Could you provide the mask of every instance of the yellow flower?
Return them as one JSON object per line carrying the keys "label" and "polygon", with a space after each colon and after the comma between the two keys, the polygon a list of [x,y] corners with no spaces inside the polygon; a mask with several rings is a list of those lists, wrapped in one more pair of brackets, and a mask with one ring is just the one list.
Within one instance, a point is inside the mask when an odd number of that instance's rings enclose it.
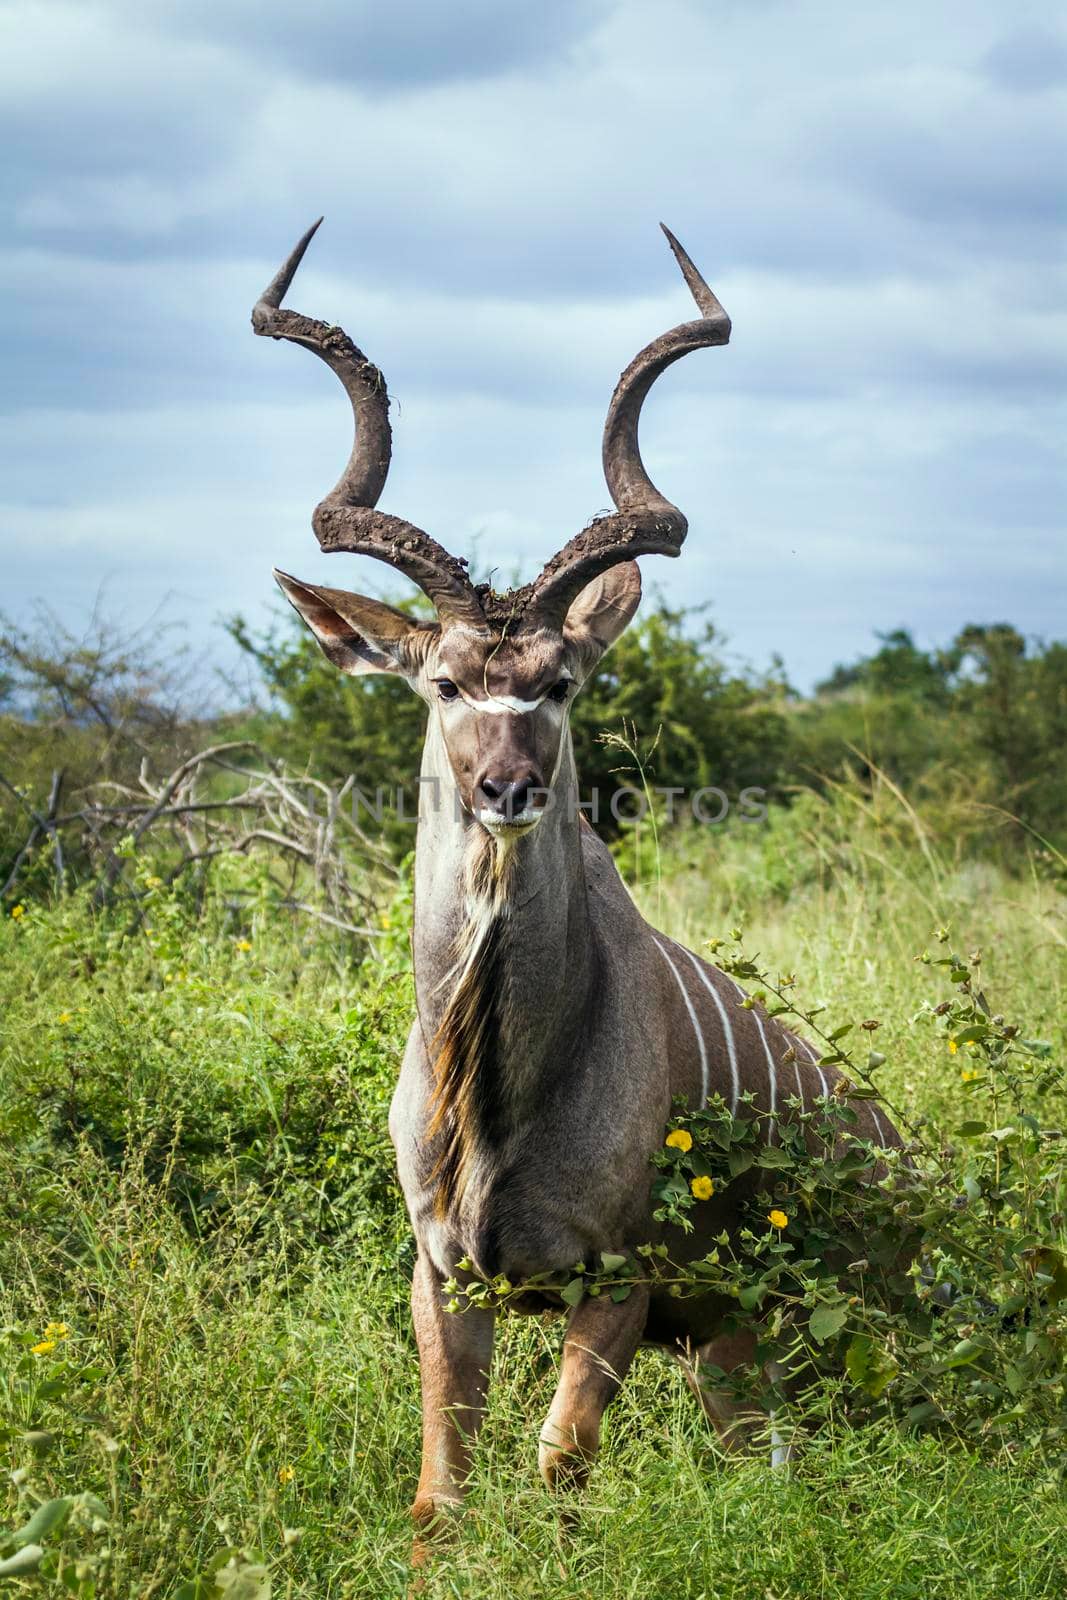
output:
{"label": "yellow flower", "polygon": [[980,1075],[978,1071],[972,1068],[965,1068],[961,1070],[961,1081],[966,1083],[976,1081]]}
{"label": "yellow flower", "polygon": [[69,1328],[67,1324],[63,1322],[49,1322],[44,1331],[44,1339],[53,1341],[60,1340],[67,1338],[69,1333]]}
{"label": "yellow flower", "polygon": [[251,951],[253,947],[251,941],[247,939],[241,939],[236,942],[236,948],[238,951],[245,952]]}
{"label": "yellow flower", "polygon": [[958,1047],[955,1040],[950,1039],[948,1042],[948,1049],[950,1054],[954,1055],[957,1053]]}
{"label": "yellow flower", "polygon": [[73,1014],[69,1011],[64,1011],[59,1013],[56,1020],[59,1025],[64,1025],[69,1024],[72,1020]]}
{"label": "yellow flower", "polygon": [[286,1485],[292,1482],[295,1477],[295,1472],[292,1466],[288,1465],[284,1465],[278,1469],[278,1480],[282,1485]]}
{"label": "yellow flower", "polygon": [[714,1185],[712,1179],[706,1176],[697,1176],[692,1179],[690,1184],[691,1192],[697,1200],[707,1200],[714,1194]]}
{"label": "yellow flower", "polygon": [[665,1139],[665,1147],[677,1149],[684,1153],[688,1152],[692,1149],[693,1141],[692,1136],[686,1129],[678,1128],[670,1132]]}
{"label": "yellow flower", "polygon": [[778,1229],[784,1229],[788,1224],[789,1219],[786,1213],[774,1208],[768,1215],[768,1220],[772,1226]]}
{"label": "yellow flower", "polygon": [[18,903],[11,909],[10,916],[16,920],[21,919],[25,913],[25,907],[22,903]]}
{"label": "yellow flower", "polygon": [[31,1351],[36,1355],[47,1355],[54,1352],[56,1340],[44,1340],[30,1347]]}
{"label": "yellow flower", "polygon": [[139,1265],[141,1261],[141,1253],[136,1249],[131,1251],[128,1259],[127,1266],[128,1270],[135,1270]]}

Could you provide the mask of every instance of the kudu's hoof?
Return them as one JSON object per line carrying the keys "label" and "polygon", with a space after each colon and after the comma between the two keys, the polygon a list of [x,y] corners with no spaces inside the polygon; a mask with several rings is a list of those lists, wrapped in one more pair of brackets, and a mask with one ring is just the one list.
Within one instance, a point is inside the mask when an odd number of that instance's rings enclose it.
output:
{"label": "kudu's hoof", "polygon": [[586,1487],[592,1466],[592,1458],[577,1449],[567,1449],[542,1442],[539,1449],[539,1467],[542,1478],[547,1488],[553,1493],[566,1494],[579,1492]]}
{"label": "kudu's hoof", "polygon": [[435,1549],[455,1538],[459,1521],[463,1511],[463,1502],[458,1499],[437,1498],[419,1496],[411,1506],[410,1515],[417,1528],[410,1557],[412,1567],[418,1569],[425,1568],[432,1559]]}

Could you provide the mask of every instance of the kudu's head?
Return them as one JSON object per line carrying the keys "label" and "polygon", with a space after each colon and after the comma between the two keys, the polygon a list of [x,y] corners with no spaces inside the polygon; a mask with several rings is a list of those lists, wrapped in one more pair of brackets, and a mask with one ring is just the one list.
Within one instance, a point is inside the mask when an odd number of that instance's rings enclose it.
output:
{"label": "kudu's head", "polygon": [[434,603],[436,622],[413,619],[377,600],[275,574],[286,597],[305,619],[327,657],[346,674],[399,673],[428,703],[439,728],[464,809],[496,837],[517,836],[535,827],[549,801],[563,746],[570,703],[602,655],[627,626],[639,604],[641,585],[635,557],[646,554],[678,555],[688,527],[684,515],[658,492],[644,469],[637,442],[642,401],[659,373],[692,349],[728,342],[731,321],[678,242],[664,230],[702,315],[666,333],[642,350],[622,375],[609,406],[603,441],[603,466],[616,512],[596,519],[559,551],[533,582],[506,594],[471,582],[465,562],[449,555],[435,540],[408,522],[376,510],[392,455],[387,392],[383,377],[340,328],[282,309],[281,303],[318,223],[304,235],[252,311],[255,333],[290,340],[314,352],[336,372],[350,397],[355,419],[355,445],[341,479],[313,513],[312,525],[323,552],[344,551],[373,556],[411,578]]}

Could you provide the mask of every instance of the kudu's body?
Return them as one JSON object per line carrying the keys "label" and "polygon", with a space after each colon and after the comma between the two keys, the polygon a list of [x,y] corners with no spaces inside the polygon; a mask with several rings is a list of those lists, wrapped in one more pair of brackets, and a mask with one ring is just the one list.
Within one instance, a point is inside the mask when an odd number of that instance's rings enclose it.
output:
{"label": "kudu's body", "polygon": [[[342,671],[399,671],[431,705],[422,772],[415,872],[414,959],[417,1007],[389,1120],[418,1248],[412,1299],[423,1383],[424,1453],[414,1515],[423,1524],[461,1497],[485,1400],[494,1314],[481,1308],[450,1316],[441,1287],[465,1256],[480,1274],[520,1282],[653,1239],[650,1156],[662,1143],[674,1096],[697,1108],[711,1095],[785,1114],[832,1091],[837,1074],[819,1066],[815,1050],[743,999],[732,980],[649,926],[637,912],[606,848],[580,816],[567,710],[570,699],[636,610],[641,588],[634,554],[678,552],[686,521],[649,482],[636,447],[640,405],[658,371],[693,347],[726,342],[730,322],[679,246],[670,240],[703,315],[646,347],[619,381],[605,429],[604,467],[617,512],[580,533],[526,589],[502,597],[471,584],[461,566],[417,529],[373,510],[390,458],[384,382],[340,330],[279,309],[310,232],[255,307],[255,331],[305,344],[337,370],[354,404],[358,436],[346,474],[313,518],[322,547],[372,554],[410,575],[433,598],[439,622],[416,623],[380,603],[279,575],[283,589]],[[708,1413],[727,1434],[737,1420],[728,1403],[696,1382],[701,1359],[726,1369],[753,1357],[754,1338],[721,1334],[731,1304],[710,1296],[680,1300],[636,1288],[623,1303],[588,1297],[570,1314],[558,1389],[541,1437],[541,1468],[548,1484],[582,1481],[597,1447],[601,1417],[642,1340],[680,1353]],[[699,1206],[694,1234],[671,1242],[674,1258],[703,1254],[746,1196],[744,1180]],[[900,1141],[868,1101],[858,1114],[877,1143]]]}

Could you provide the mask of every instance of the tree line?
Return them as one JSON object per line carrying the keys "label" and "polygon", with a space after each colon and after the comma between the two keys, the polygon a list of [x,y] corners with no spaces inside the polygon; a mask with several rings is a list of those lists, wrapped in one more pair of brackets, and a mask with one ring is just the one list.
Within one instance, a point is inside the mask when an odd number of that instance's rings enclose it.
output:
{"label": "tree line", "polygon": [[[946,646],[925,650],[903,628],[876,635],[876,648],[835,670],[806,696],[792,685],[780,659],[763,672],[734,663],[706,613],[657,604],[625,633],[573,706],[572,723],[582,791],[608,797],[622,787],[681,790],[678,818],[689,816],[688,796],[713,788],[730,798],[732,822],[743,794],[788,806],[800,790],[848,788],[859,801],[880,782],[894,785],[916,802],[933,830],[1009,851],[1025,840],[1054,852],[1067,850],[1067,643],[1029,639],[1008,623],[965,626]],[[121,834],[123,808],[137,817],[168,775],[219,741],[246,741],[250,753],[198,768],[199,849],[222,849],[208,834],[209,805],[228,802],[235,839],[261,838],[267,825],[239,803],[245,793],[263,795],[267,762],[274,793],[293,780],[346,796],[405,793],[407,821],[387,807],[378,839],[397,857],[410,848],[425,708],[399,679],[374,675],[354,685],[325,661],[308,632],[288,616],[257,632],[237,617],[227,627],[252,672],[235,708],[209,717],[196,711],[171,642],[155,628],[127,635],[99,616],[78,636],[43,612],[31,626],[0,629],[0,883],[15,891],[53,846],[62,852],[62,872],[77,878],[82,859],[107,857]],[[626,824],[604,803],[596,823],[610,837]],[[188,824],[168,803],[165,815],[194,856]],[[251,789],[239,770],[245,760],[258,775]],[[287,789],[287,816],[305,802]],[[65,845],[52,823],[67,818]]]}

